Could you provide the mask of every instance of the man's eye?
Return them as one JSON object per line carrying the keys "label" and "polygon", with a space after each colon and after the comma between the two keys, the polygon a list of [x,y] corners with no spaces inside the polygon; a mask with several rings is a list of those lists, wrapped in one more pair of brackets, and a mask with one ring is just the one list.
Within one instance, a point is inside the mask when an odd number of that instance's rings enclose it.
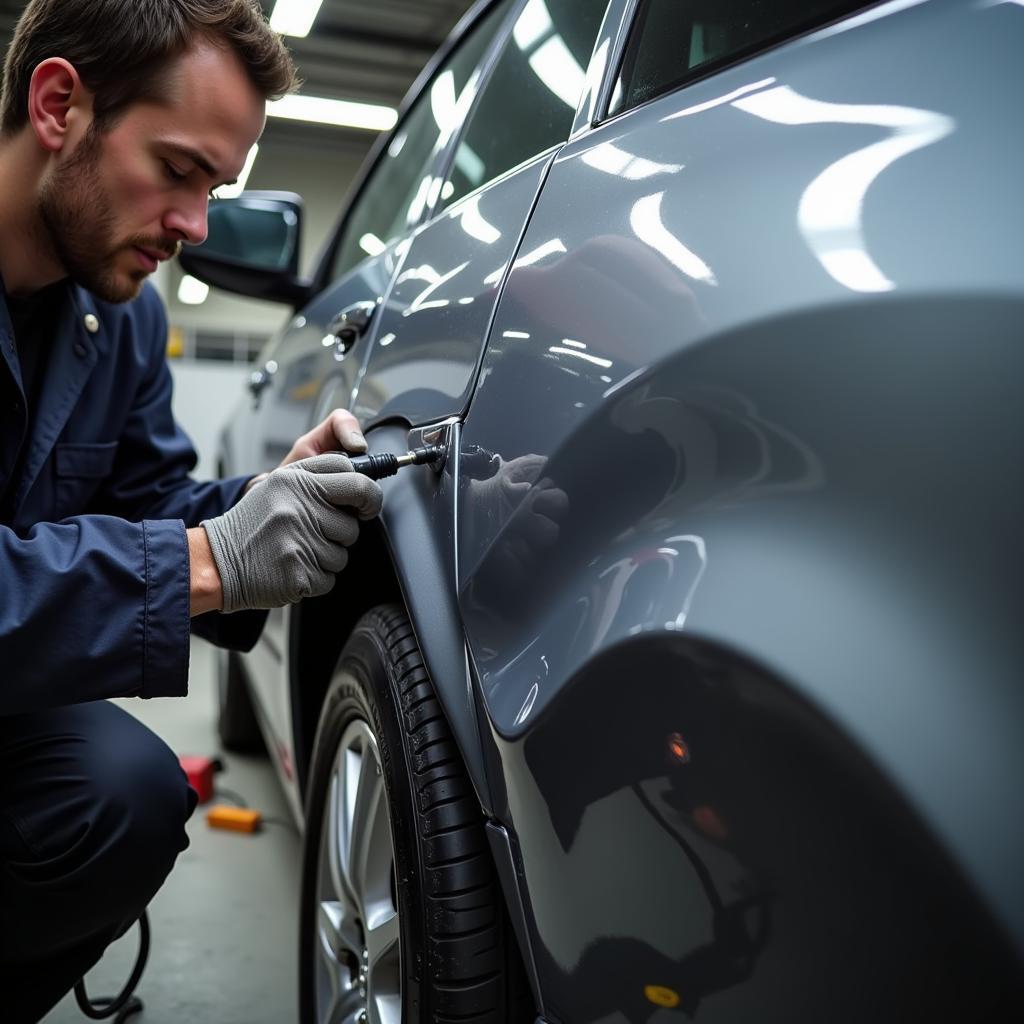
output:
{"label": "man's eye", "polygon": [[166,161],[164,161],[165,172],[170,180],[177,182],[184,180],[188,175],[180,171],[170,163]]}

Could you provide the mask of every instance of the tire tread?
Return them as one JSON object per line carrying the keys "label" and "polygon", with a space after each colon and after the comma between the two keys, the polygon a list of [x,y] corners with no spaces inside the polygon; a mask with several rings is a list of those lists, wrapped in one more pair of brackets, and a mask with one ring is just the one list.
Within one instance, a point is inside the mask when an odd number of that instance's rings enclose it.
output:
{"label": "tire tread", "polygon": [[[500,909],[503,898],[497,886],[478,803],[447,720],[428,675],[404,609],[380,610],[381,630],[395,674],[394,679],[410,755],[410,773],[418,815],[417,830],[430,908],[424,964],[435,972],[431,982],[437,997],[429,1018],[437,1024],[515,1023],[502,1004],[505,998],[506,925]],[[476,919],[473,928],[458,927],[458,916],[465,916],[466,909],[458,905],[469,895],[480,901],[470,911]],[[443,964],[445,977],[437,976],[437,966]]]}

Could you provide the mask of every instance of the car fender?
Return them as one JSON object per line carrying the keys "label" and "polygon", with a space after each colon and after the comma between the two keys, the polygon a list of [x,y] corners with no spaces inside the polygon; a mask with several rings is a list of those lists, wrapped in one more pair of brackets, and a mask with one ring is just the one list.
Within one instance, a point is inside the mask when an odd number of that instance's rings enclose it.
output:
{"label": "car fender", "polygon": [[[1020,947],[1024,949],[1024,884],[1016,867],[1024,856],[1024,829],[1017,784],[1023,773],[1019,575],[1024,488],[1018,452],[1024,429],[1021,297],[971,294],[887,296],[822,306],[745,326],[678,350],[610,391],[566,432],[539,412],[499,433],[490,419],[478,430],[471,410],[464,441],[514,456],[532,443],[545,458],[540,485],[567,495],[556,544],[532,552],[522,541],[522,516],[475,507],[465,491],[460,509],[460,601],[473,658],[495,736],[516,742],[612,649],[648,638],[692,638],[738,656],[788,687],[881,775],[972,881]],[[535,558],[516,578],[509,575],[510,550]],[[530,366],[518,376],[543,390],[542,371]],[[618,681],[626,695],[640,683],[631,672]],[[476,400],[482,403],[501,376],[496,369]],[[613,758],[629,785],[629,765]]]}

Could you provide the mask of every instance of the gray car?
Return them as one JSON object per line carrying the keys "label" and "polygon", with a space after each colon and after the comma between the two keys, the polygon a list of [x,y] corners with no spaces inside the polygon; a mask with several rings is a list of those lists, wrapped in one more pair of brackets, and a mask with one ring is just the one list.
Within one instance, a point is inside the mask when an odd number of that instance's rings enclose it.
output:
{"label": "gray car", "polygon": [[312,280],[296,274],[301,204],[296,196],[253,192],[212,207],[210,241],[182,259],[204,281],[291,305],[296,315],[269,345],[223,438],[224,473],[264,471],[334,406],[353,409],[377,454],[442,443],[448,459],[386,480],[382,520],[366,529],[332,595],[272,614],[255,650],[223,660],[221,734],[236,747],[252,740],[253,710],[305,834],[300,963],[302,1022],[814,1022],[1021,1021],[1024,932],[1024,684],[1021,617],[1024,402],[1023,4],[1018,0],[896,0],[883,4],[779,0],[489,0],[472,9],[413,90],[395,131],[375,150]]}

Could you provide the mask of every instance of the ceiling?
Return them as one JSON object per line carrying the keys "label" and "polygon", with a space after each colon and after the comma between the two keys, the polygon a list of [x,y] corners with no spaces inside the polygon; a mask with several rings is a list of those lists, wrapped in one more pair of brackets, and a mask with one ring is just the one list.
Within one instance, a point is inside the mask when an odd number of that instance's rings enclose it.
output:
{"label": "ceiling", "polygon": [[[285,39],[294,56],[303,82],[301,92],[307,95],[379,103],[397,107],[413,80],[473,0],[324,0],[309,37]],[[315,146],[336,146],[347,149],[368,149],[375,137],[373,132],[269,119],[265,137],[268,141],[278,139]],[[5,53],[15,26],[26,0],[0,0],[0,39]],[[276,0],[260,0],[269,17]]]}

